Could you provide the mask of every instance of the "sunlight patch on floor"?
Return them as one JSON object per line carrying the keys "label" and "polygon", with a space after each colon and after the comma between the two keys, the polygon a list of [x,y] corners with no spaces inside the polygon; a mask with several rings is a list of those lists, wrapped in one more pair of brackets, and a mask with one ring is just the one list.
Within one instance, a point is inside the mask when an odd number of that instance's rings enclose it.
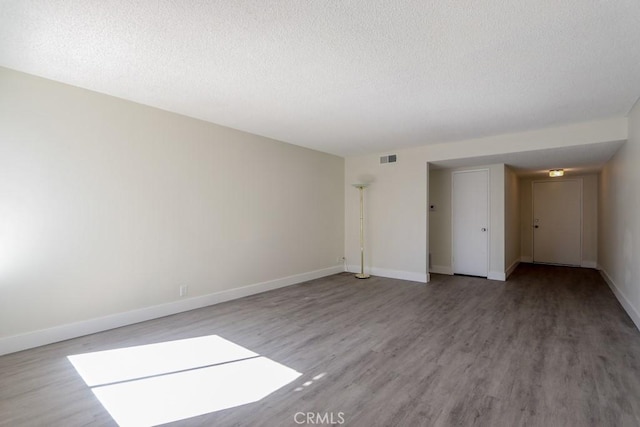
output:
{"label": "sunlight patch on floor", "polygon": [[151,426],[196,416],[258,401],[301,376],[302,374],[216,335],[68,356],[68,358],[102,404],[120,426]]}

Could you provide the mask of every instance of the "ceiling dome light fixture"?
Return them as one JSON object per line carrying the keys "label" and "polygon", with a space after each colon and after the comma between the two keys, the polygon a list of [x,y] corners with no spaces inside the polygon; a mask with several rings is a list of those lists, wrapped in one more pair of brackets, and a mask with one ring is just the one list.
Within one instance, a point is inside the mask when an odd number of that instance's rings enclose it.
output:
{"label": "ceiling dome light fixture", "polygon": [[564,175],[564,169],[551,169],[553,170],[549,170],[549,176],[552,177],[560,177]]}

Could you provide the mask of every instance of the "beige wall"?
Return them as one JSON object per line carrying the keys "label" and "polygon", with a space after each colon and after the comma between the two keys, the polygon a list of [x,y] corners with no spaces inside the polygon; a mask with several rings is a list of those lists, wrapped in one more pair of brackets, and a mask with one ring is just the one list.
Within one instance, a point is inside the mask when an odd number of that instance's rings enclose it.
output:
{"label": "beige wall", "polygon": [[305,278],[307,273],[326,274],[341,270],[344,245],[344,159],[28,75],[0,68],[0,323],[0,339],[52,327],[176,302],[180,285],[187,285],[190,298],[286,278]]}
{"label": "beige wall", "polygon": [[359,271],[360,265],[359,242],[359,203],[358,190],[353,187],[352,183],[365,182],[372,183],[365,191],[365,270],[375,275],[426,282],[426,225],[427,167],[426,162],[417,164],[414,159],[402,156],[397,163],[380,164],[378,156],[370,155],[359,158],[345,158],[345,229],[350,232],[345,234],[346,260],[349,271]]}
{"label": "beige wall", "polygon": [[598,206],[599,216],[598,239],[598,262],[605,278],[624,307],[637,326],[640,328],[640,166],[640,103],[637,103],[630,113],[628,123],[628,140],[607,164],[601,173],[599,181],[600,195]]}
{"label": "beige wall", "polygon": [[505,167],[505,261],[506,277],[512,272],[520,261],[521,255],[520,210],[519,180],[515,172],[510,167]]}
{"label": "beige wall", "polygon": [[[598,255],[597,250],[598,228],[598,176],[594,174],[589,175],[567,176],[563,178],[554,178],[555,180],[570,179],[581,179],[583,191],[582,204],[583,208],[582,217],[582,267],[596,268]],[[532,179],[522,179],[520,182],[520,187],[521,249],[522,262],[531,262],[533,258],[532,197]]]}
{"label": "beige wall", "polygon": [[[345,253],[351,272],[359,267],[359,208],[357,192],[350,184],[365,180],[372,184],[367,190],[368,203],[366,202],[367,233],[366,242],[367,258],[365,262],[369,271],[382,276],[422,281],[427,281],[429,242],[427,226],[428,163],[447,160],[528,151],[533,147],[544,149],[623,140],[627,139],[627,120],[623,118],[611,119],[518,133],[454,142],[444,143],[375,154],[349,157],[345,159]],[[399,162],[392,164],[379,164],[379,155],[397,154]],[[503,252],[500,256],[503,264],[505,257]]]}
{"label": "beige wall", "polygon": [[429,247],[431,259],[430,271],[443,274],[453,274],[452,269],[452,259],[451,186],[451,170],[447,169],[435,169],[429,171],[429,204],[435,205],[435,210],[429,212]]}
{"label": "beige wall", "polygon": [[490,249],[489,274],[487,278],[497,280],[506,280],[505,269],[505,164],[490,165],[490,227],[489,232],[490,244]]}

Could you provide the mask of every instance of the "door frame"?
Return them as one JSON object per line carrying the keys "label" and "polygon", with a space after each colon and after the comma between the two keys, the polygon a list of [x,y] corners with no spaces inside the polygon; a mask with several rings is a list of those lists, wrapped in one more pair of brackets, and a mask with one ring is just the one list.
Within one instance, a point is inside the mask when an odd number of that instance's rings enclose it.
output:
{"label": "door frame", "polygon": [[[578,181],[580,188],[580,263],[579,267],[582,267],[583,257],[584,219],[583,220],[584,206],[583,207],[584,199],[584,186],[582,177],[577,177],[573,178],[553,178],[534,180],[531,181],[531,223],[529,227],[531,235],[531,262],[535,265],[535,235],[534,231],[535,211],[535,201],[534,184],[537,183],[551,182],[570,181]],[[555,265],[557,264],[547,264],[549,265]],[[541,264],[546,264],[548,263],[538,263]]]}
{"label": "door frame", "polygon": [[454,232],[455,228],[454,217],[455,209],[453,201],[454,187],[454,174],[456,174],[485,171],[486,172],[487,184],[487,243],[486,262],[487,278],[489,277],[490,269],[491,251],[490,253],[491,245],[491,234],[492,230],[491,223],[491,170],[488,168],[477,168],[475,169],[453,170],[451,172],[451,193],[450,197],[451,203],[451,268],[452,274],[456,274],[455,259],[455,245]]}

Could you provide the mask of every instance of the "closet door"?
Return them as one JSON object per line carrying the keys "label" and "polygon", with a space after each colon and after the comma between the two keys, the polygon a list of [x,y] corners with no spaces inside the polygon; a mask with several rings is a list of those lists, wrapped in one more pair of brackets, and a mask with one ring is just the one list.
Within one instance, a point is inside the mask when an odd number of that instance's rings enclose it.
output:
{"label": "closet door", "polygon": [[487,277],[488,273],[488,258],[489,234],[488,229],[489,207],[489,170],[456,171],[452,173],[452,233],[453,269],[454,274],[462,274]]}

